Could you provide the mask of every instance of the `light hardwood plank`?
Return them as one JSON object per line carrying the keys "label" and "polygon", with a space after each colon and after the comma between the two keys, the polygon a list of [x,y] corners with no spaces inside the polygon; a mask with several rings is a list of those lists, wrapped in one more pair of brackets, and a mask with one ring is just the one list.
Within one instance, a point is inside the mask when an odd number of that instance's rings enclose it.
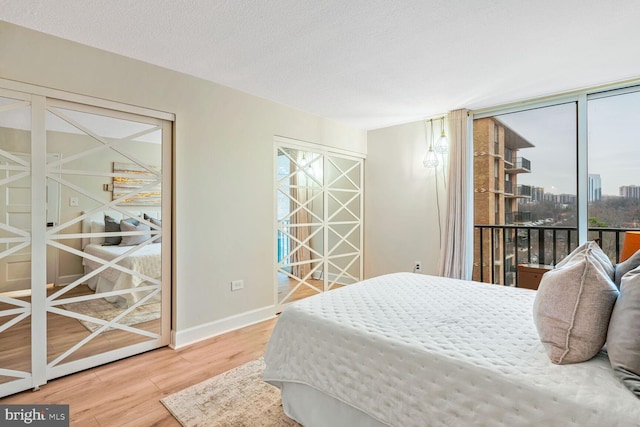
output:
{"label": "light hardwood plank", "polygon": [[263,355],[265,347],[276,321],[272,319],[176,350],[165,347],[51,381],[37,392],[27,391],[0,399],[1,404],[70,404],[71,425],[84,427],[161,426],[174,427],[180,425],[160,402],[161,398],[212,377]]}

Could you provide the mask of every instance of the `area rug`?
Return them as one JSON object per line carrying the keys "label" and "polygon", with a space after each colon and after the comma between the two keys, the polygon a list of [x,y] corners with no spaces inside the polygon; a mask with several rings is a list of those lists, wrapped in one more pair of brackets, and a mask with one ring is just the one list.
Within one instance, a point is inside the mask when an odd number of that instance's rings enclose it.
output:
{"label": "area rug", "polygon": [[250,427],[259,426],[270,427],[301,426],[286,416],[282,409],[279,389],[263,382],[264,362],[261,358],[245,364],[164,398],[160,400],[173,416],[185,427],[205,426],[226,427]]}
{"label": "area rug", "polygon": [[[123,309],[101,298],[69,304],[62,305],[63,309],[90,316],[103,320],[110,320],[122,313]],[[118,324],[129,325],[133,325],[160,318],[160,312],[161,308],[159,302],[154,302],[138,307],[119,321]],[[82,320],[78,321],[87,329],[92,332],[98,329],[102,325]]]}

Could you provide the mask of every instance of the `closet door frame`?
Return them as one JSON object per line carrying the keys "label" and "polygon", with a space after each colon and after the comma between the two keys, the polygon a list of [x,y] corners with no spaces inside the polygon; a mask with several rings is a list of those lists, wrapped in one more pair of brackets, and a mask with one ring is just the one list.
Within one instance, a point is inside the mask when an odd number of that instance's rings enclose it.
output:
{"label": "closet door frame", "polygon": [[[331,158],[341,158],[356,162],[359,169],[359,233],[358,240],[359,244],[358,279],[363,280],[363,264],[364,210],[364,162],[366,155],[364,154],[294,139],[280,136],[274,136],[274,170],[274,228],[273,241],[275,247],[278,241],[279,225],[277,197],[279,189],[278,176],[278,153],[284,149],[293,149],[322,155],[323,178],[321,190],[323,203],[322,234],[323,238],[322,277],[323,282],[322,293],[330,290],[329,266],[330,260],[334,259],[331,255],[331,249],[329,245],[329,229],[330,223],[329,210],[330,186],[327,177],[328,165]],[[278,300],[278,274],[279,266],[277,250],[274,250],[274,274],[273,278],[274,288],[274,304],[277,312],[281,312],[292,300],[283,303]]]}

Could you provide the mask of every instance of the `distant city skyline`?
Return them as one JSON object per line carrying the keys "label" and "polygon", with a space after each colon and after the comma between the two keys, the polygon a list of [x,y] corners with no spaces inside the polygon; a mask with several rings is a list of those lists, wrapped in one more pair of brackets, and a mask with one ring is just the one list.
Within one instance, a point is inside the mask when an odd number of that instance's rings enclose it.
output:
{"label": "distant city skyline", "polygon": [[[531,160],[531,173],[519,176],[519,184],[542,187],[546,193],[561,194],[577,194],[576,108],[574,103],[559,105],[497,116],[496,117],[535,146],[521,150],[518,155]],[[620,187],[626,186],[640,185],[640,178],[637,174],[637,160],[640,156],[640,134],[637,130],[637,121],[640,116],[640,93],[636,92],[628,94],[597,99],[588,101],[588,174],[599,174],[601,179],[602,196],[620,196]]]}

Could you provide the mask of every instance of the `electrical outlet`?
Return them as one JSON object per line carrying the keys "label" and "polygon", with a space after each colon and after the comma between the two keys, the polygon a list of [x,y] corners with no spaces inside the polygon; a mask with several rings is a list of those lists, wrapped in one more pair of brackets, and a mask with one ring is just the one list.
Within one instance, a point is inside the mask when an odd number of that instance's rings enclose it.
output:
{"label": "electrical outlet", "polygon": [[244,288],[244,284],[243,280],[233,280],[235,281],[231,281],[231,291],[236,291]]}
{"label": "electrical outlet", "polygon": [[79,201],[78,197],[70,197],[69,202],[69,206],[72,207],[77,207],[79,205]]}
{"label": "electrical outlet", "polygon": [[415,261],[414,266],[413,272],[416,273],[422,273],[422,265],[421,261]]}

